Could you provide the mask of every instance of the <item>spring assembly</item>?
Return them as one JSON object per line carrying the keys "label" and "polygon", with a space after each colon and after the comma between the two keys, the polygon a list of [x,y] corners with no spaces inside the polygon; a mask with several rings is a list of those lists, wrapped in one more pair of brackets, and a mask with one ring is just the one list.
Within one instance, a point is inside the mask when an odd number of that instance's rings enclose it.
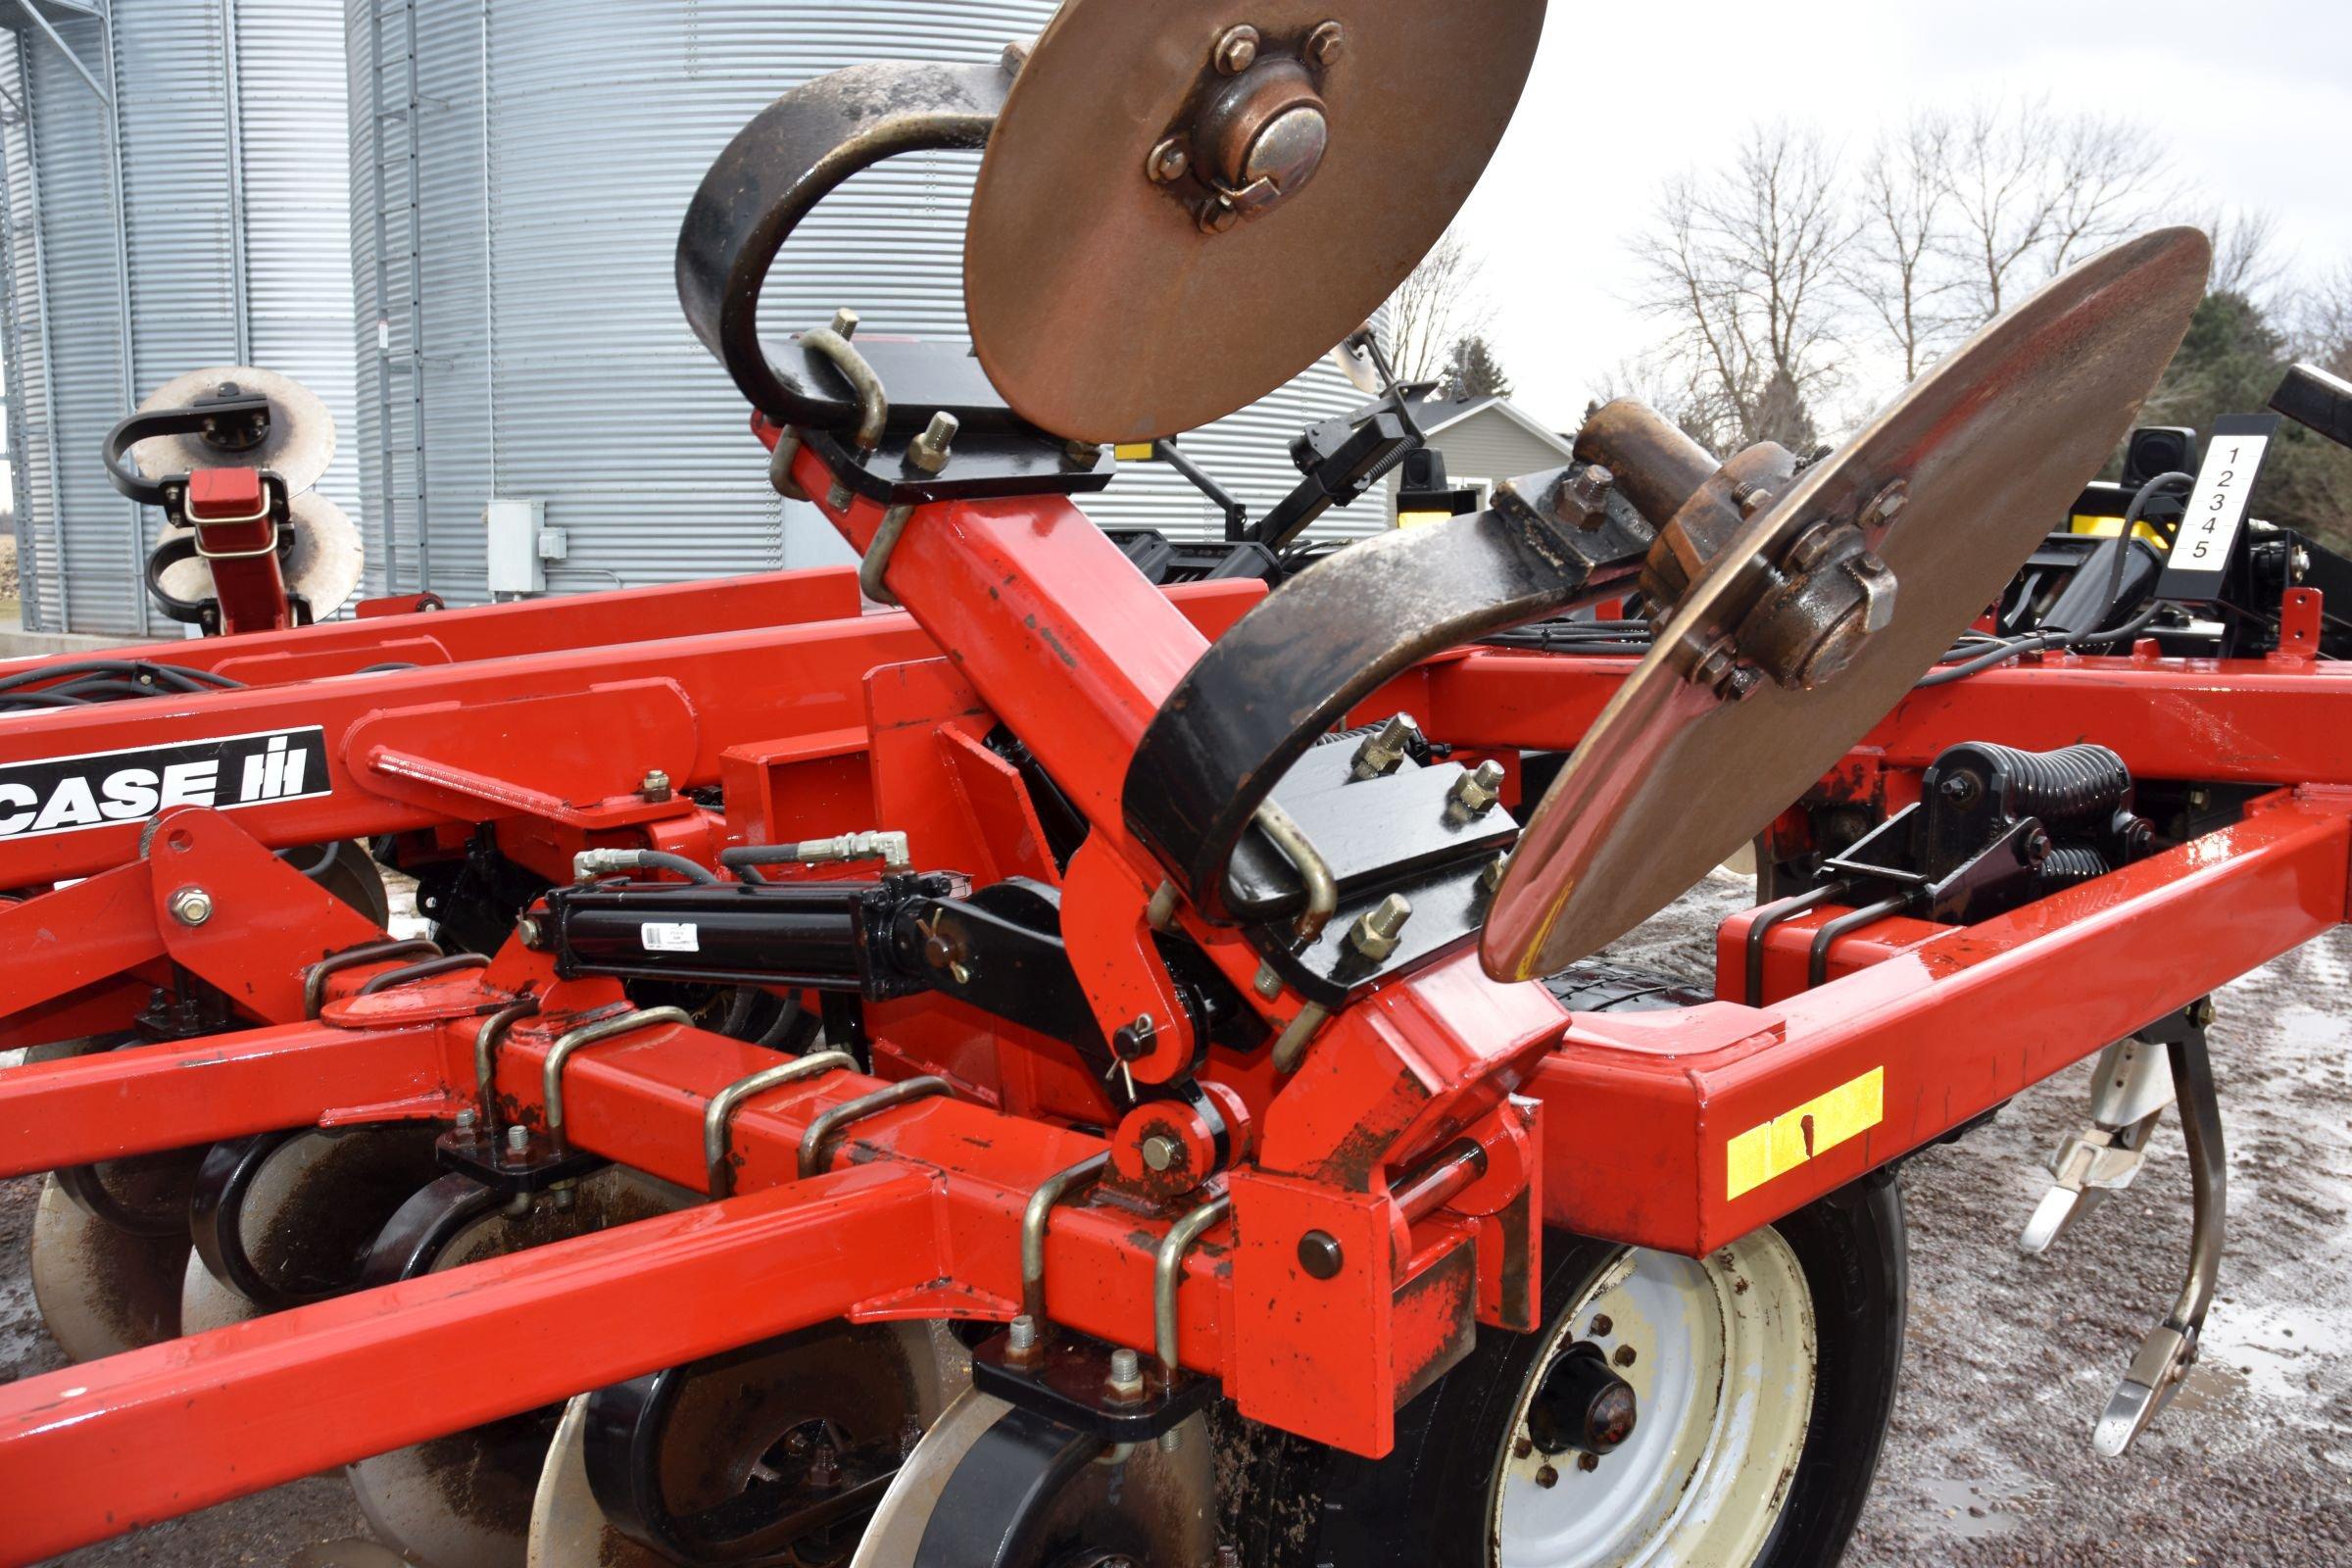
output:
{"label": "spring assembly", "polygon": [[2107,817],[2130,803],[2132,780],[2121,756],[2105,747],[2085,742],[2038,754],[1992,743],[1980,742],[1949,750],[1937,759],[1937,773],[1960,768],[1981,772],[1984,785],[1998,793],[1996,804],[2008,816],[2036,816],[2054,833],[2104,822]]}
{"label": "spring assembly", "polygon": [[2105,856],[2097,848],[2083,844],[2061,844],[2053,847],[2035,870],[2036,896],[2042,896],[2089,881],[2113,869]]}

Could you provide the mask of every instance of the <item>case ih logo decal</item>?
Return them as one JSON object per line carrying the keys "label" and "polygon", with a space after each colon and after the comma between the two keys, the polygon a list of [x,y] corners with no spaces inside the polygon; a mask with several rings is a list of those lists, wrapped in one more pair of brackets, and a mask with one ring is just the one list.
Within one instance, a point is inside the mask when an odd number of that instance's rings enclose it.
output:
{"label": "case ih logo decal", "polygon": [[330,795],[322,728],[317,726],[63,758],[0,766],[0,841],[85,830],[144,820],[172,806],[191,805],[225,809]]}

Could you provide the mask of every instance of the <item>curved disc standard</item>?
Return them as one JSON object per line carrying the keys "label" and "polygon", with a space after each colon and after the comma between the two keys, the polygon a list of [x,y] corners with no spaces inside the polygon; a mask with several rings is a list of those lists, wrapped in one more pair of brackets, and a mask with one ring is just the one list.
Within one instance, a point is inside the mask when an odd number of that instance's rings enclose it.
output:
{"label": "curved disc standard", "polygon": [[[1655,912],[1738,850],[1828,771],[1899,700],[1995,596],[2116,447],[2182,337],[2204,288],[2211,247],[2198,230],[2173,227],[2114,247],[2051,282],[1937,364],[1838,452],[1813,466],[1742,531],[1686,594],[1647,656],[1607,705],[1529,821],[1494,899],[1480,945],[1484,968],[1496,979],[1533,979],[1587,956]],[[1820,516],[1850,516],[1894,479],[1907,482],[1907,503],[1877,549],[1899,584],[1893,616],[1842,672],[1810,691],[1762,682],[1742,702],[1724,702],[1687,679],[1671,656],[1678,643],[1716,621],[1740,566]]]}
{"label": "curved disc standard", "polygon": [[[1177,1427],[1175,1448],[1150,1442],[1058,1465],[1037,1445],[1040,1432],[1067,1433],[975,1389],[957,1396],[909,1454],[873,1516],[849,1568],[1051,1568],[1080,1560],[1123,1561],[1135,1568],[1210,1568],[1216,1545],[1215,1465],[1206,1421],[1197,1414]],[[1017,1439],[1013,1428],[1029,1422],[1028,1443]]]}
{"label": "curved disc standard", "polygon": [[597,1500],[588,1476],[585,1454],[587,1406],[591,1396],[582,1394],[568,1400],[552,1439],[533,1498],[526,1543],[525,1568],[569,1568],[592,1564],[599,1568],[670,1568],[662,1555],[626,1538],[612,1524]]}
{"label": "curved disc standard", "polygon": [[[362,576],[364,550],[359,530],[344,509],[314,490],[295,494],[290,505],[291,543],[279,564],[287,591],[308,601],[314,620],[327,620],[355,592]],[[158,574],[159,586],[174,599],[194,603],[216,597],[210,564],[199,556],[172,562]]]}
{"label": "curved disc standard", "polygon": [[[237,1242],[262,1280],[301,1300],[344,1292],[360,1285],[359,1265],[370,1241],[400,1204],[434,1176],[433,1130],[423,1125],[393,1125],[302,1131],[269,1152],[236,1202]],[[269,1310],[212,1272],[199,1250],[187,1257],[180,1297],[181,1333],[193,1334],[265,1315]]]}
{"label": "curved disc standard", "polygon": [[[1207,423],[1272,391],[1328,352],[1390,296],[1441,236],[1479,177],[1511,117],[1541,34],[1544,0],[1272,0],[1238,8],[1222,0],[1068,0],[1043,33],[1009,94],[979,172],[965,247],[965,296],[975,350],[992,382],[1021,416],[1059,435],[1100,442],[1145,441]],[[1330,127],[1328,149],[1309,180],[1272,208],[1214,236],[1146,172],[1147,158],[1177,120],[1223,31],[1247,22],[1272,42],[1298,39],[1328,21],[1342,24],[1344,49],[1321,82]]]}
{"label": "curved disc standard", "polygon": [[253,367],[215,367],[182,374],[165,383],[140,404],[139,413],[150,413],[192,407],[199,401],[235,390],[267,397],[270,405],[270,432],[254,447],[238,450],[215,446],[200,435],[153,436],[133,444],[129,458],[142,475],[153,480],[202,467],[256,467],[275,471],[293,494],[309,490],[324,471],[336,448],[335,422],[320,399],[292,378]]}
{"label": "curved disc standard", "polygon": [[[412,1560],[440,1568],[510,1568],[527,1555],[536,1493],[564,1407],[552,1404],[351,1463],[345,1470],[356,1499],[372,1532]],[[680,1205],[676,1190],[612,1165],[579,1181],[567,1207],[552,1193],[541,1194],[521,1215],[498,1208],[466,1222],[438,1249],[422,1271],[435,1273],[673,1210]]]}

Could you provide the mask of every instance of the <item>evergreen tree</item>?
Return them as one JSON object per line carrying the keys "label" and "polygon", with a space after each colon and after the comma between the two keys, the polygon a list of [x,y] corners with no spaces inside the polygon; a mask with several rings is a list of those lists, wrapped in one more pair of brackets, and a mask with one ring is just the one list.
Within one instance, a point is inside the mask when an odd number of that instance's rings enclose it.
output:
{"label": "evergreen tree", "polygon": [[1472,333],[1457,339],[1451,347],[1439,391],[1446,397],[1463,398],[1480,396],[1508,397],[1512,389],[1510,380],[1483,334]]}
{"label": "evergreen tree", "polygon": [[1775,442],[1800,459],[1808,457],[1821,445],[1815,422],[1794,381],[1786,371],[1776,371],[1766,384],[1755,405],[1755,427],[1749,434],[1750,442]]}
{"label": "evergreen tree", "polygon": [[[2237,292],[2210,293],[2197,309],[2182,344],[2140,413],[2139,423],[2189,426],[2205,436],[2220,416],[2263,412],[2293,358],[2285,338],[2256,304]],[[2293,421],[2285,421],[2271,446],[2250,509],[2253,515],[2306,532],[2339,550],[2352,552],[2352,454]]]}

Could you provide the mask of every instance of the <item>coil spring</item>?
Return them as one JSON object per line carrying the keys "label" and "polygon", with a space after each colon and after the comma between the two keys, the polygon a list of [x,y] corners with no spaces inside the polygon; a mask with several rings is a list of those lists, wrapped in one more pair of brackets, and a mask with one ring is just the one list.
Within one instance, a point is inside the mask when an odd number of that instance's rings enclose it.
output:
{"label": "coil spring", "polygon": [[2102,821],[2125,804],[2132,788],[2132,777],[2121,756],[2106,747],[2086,742],[2037,754],[1992,743],[1977,743],[1972,749],[1981,752],[2005,784],[2004,808],[2011,816],[2037,816],[2051,831]]}
{"label": "coil spring", "polygon": [[2039,890],[2044,895],[2103,876],[2112,868],[2100,851],[2090,845],[2055,845],[2034,872]]}

